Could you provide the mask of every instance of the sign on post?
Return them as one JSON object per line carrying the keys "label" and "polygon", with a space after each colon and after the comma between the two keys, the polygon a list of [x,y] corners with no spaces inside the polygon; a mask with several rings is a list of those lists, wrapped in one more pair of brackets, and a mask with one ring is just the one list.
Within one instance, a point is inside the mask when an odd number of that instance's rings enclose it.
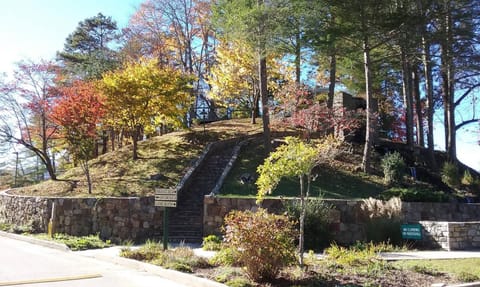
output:
{"label": "sign on post", "polygon": [[164,207],[163,224],[163,247],[165,251],[168,247],[168,212],[169,208],[176,207],[177,203],[177,190],[175,189],[155,188],[155,206]]}
{"label": "sign on post", "polygon": [[402,224],[401,226],[401,230],[402,238],[404,239],[408,239],[421,240],[422,238],[422,226],[419,224]]}
{"label": "sign on post", "polygon": [[155,201],[155,206],[162,207],[176,207],[177,203],[174,201]]}
{"label": "sign on post", "polygon": [[176,207],[177,196],[177,192],[176,189],[155,188],[155,206],[168,207]]}

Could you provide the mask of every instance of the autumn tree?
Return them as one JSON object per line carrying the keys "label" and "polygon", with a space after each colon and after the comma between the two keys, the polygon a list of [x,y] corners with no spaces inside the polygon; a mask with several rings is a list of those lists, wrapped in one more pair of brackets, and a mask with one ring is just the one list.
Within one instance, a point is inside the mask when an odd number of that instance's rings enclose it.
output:
{"label": "autumn tree", "polygon": [[[258,84],[257,61],[255,53],[248,45],[239,40],[226,41],[221,41],[216,51],[216,63],[211,69],[211,73],[207,81],[210,87],[209,97],[218,102],[237,107],[250,109],[251,123],[255,125],[258,114],[260,94],[258,88]],[[271,56],[267,59],[269,66],[269,90],[272,92],[278,89],[278,80],[282,77],[279,73],[279,66],[276,60]]]}
{"label": "autumn tree", "polygon": [[302,131],[305,139],[309,141],[314,133],[318,133],[322,137],[334,131],[336,137],[345,137],[345,133],[352,132],[361,127],[360,119],[363,114],[357,111],[348,111],[343,107],[329,108],[327,102],[314,95],[309,87],[294,82],[285,85],[275,93],[275,97],[277,104],[272,110],[274,117],[272,121],[272,125],[291,128]]}
{"label": "autumn tree", "polygon": [[54,87],[58,68],[50,62],[45,61],[41,61],[37,63],[33,62],[18,62],[13,78],[10,82],[2,82],[0,88],[0,96],[1,108],[0,119],[1,123],[0,130],[0,141],[5,143],[18,144],[35,153],[44,165],[48,172],[51,179],[56,180],[56,174],[52,151],[54,141],[57,137],[58,126],[51,119],[50,114],[53,101],[56,96]]}
{"label": "autumn tree", "polygon": [[97,90],[93,82],[75,81],[72,85],[60,88],[60,96],[56,101],[52,113],[52,118],[60,127],[60,132],[68,145],[68,150],[74,156],[74,161],[79,162],[84,172],[87,181],[88,193],[92,193],[92,182],[90,174],[88,161],[93,157],[96,138],[97,140],[98,125],[102,120],[104,113],[103,99]]}
{"label": "autumn tree", "polygon": [[144,57],[157,59],[160,67],[174,67],[186,73],[195,75],[196,81],[192,82],[196,100],[193,104],[195,109],[198,102],[202,101],[209,104],[202,90],[206,85],[204,81],[213,63],[213,52],[215,48],[215,40],[213,31],[210,23],[211,15],[210,1],[202,0],[149,0],[141,4],[139,8],[130,19],[128,26],[123,30],[125,46],[123,50],[126,56],[131,59],[137,59]]}
{"label": "autumn tree", "polygon": [[105,96],[105,102],[107,113],[106,123],[112,127],[125,130],[131,135],[133,143],[133,160],[138,159],[137,144],[142,134],[151,134],[162,122],[178,126],[182,124],[182,120],[191,102],[190,93],[192,77],[168,67],[159,68],[157,60],[144,60],[138,63],[126,63],[122,69],[106,73],[101,84],[101,90]]}
{"label": "autumn tree", "polygon": [[257,168],[259,176],[255,184],[258,186],[257,201],[259,204],[267,194],[271,194],[283,177],[299,177],[300,193],[299,195],[301,212],[300,217],[300,237],[299,242],[300,264],[303,268],[304,238],[304,226],[306,210],[306,206],[305,202],[309,196],[311,183],[313,179],[313,169],[320,164],[327,164],[335,157],[340,142],[332,137],[327,137],[315,143],[306,143],[298,138],[290,137],[285,138],[285,144],[280,146],[265,159],[264,163]]}
{"label": "autumn tree", "polygon": [[57,53],[57,57],[61,62],[65,71],[74,78],[87,79],[99,79],[103,73],[116,67],[118,63],[117,54],[112,45],[119,37],[119,33],[116,22],[110,17],[104,16],[101,12],[97,15],[79,22],[75,31],[67,37],[63,51]]}
{"label": "autumn tree", "polygon": [[214,13],[214,23],[219,34],[228,40],[235,39],[240,39],[247,45],[256,52],[259,84],[258,88],[260,95],[262,110],[263,134],[265,150],[267,154],[271,151],[270,132],[270,120],[268,108],[269,104],[268,85],[267,62],[268,55],[275,51],[275,40],[277,29],[280,24],[283,20],[275,1],[252,0],[232,1],[226,0],[216,1],[216,5],[213,7]]}

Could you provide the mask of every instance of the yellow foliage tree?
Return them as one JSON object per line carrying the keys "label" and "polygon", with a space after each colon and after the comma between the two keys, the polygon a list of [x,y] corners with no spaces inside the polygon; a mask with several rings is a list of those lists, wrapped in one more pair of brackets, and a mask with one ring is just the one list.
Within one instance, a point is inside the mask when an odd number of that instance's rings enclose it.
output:
{"label": "yellow foliage tree", "polygon": [[312,179],[312,172],[315,167],[321,164],[326,164],[332,161],[335,156],[338,152],[340,141],[333,137],[326,137],[318,141],[306,143],[298,138],[292,137],[287,137],[284,144],[279,147],[266,158],[263,164],[258,167],[257,171],[259,176],[256,182],[258,189],[257,198],[257,202],[260,203],[266,195],[271,193],[276,187],[282,178],[287,177],[299,177],[301,210],[300,219],[300,237],[299,242],[300,264],[303,267],[304,237],[304,226],[306,210],[305,202],[308,198]]}
{"label": "yellow foliage tree", "polygon": [[106,98],[107,119],[106,123],[116,129],[123,129],[131,135],[133,143],[133,160],[138,159],[137,144],[142,132],[149,135],[162,123],[181,125],[183,117],[191,103],[190,93],[192,77],[171,68],[165,67],[160,69],[156,60],[142,60],[138,62],[126,63],[122,69],[106,73],[103,77],[100,87]]}
{"label": "yellow foliage tree", "polygon": [[[231,41],[221,41],[216,51],[216,63],[211,69],[211,74],[208,80],[211,89],[209,93],[209,97],[228,106],[232,106],[249,107],[252,123],[255,123],[255,119],[258,114],[258,105],[260,93],[258,87],[258,56],[251,46],[247,45],[238,39]],[[269,88],[270,92],[278,88],[278,84],[276,80],[280,79],[278,62],[271,56],[267,58],[269,70]]]}

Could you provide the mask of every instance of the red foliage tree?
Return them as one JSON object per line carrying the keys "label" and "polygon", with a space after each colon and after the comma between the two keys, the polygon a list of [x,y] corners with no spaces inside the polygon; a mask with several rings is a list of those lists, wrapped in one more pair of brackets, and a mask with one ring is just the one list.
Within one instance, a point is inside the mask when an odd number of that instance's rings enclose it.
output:
{"label": "red foliage tree", "polygon": [[348,111],[344,108],[328,108],[326,102],[318,98],[309,90],[307,86],[295,83],[284,86],[275,96],[277,103],[274,108],[274,117],[271,124],[297,129],[303,131],[306,139],[309,140],[314,132],[326,135],[334,130],[337,137],[345,131],[352,131],[360,127],[359,111]]}
{"label": "red foliage tree", "polygon": [[50,113],[55,96],[56,98],[55,88],[58,67],[49,62],[43,61],[38,62],[22,62],[18,63],[12,80],[8,82],[2,82],[0,85],[0,142],[4,142],[14,144],[18,144],[35,153],[42,162],[47,170],[51,179],[56,180],[55,169],[52,152],[53,142],[57,136],[57,125],[50,119]]}
{"label": "red foliage tree", "polygon": [[52,117],[56,123],[61,126],[61,133],[68,144],[70,153],[73,155],[74,159],[80,163],[85,174],[87,181],[89,194],[92,190],[92,185],[89,171],[88,160],[92,159],[97,133],[97,128],[102,119],[105,112],[102,98],[96,89],[94,83],[83,81],[76,81],[70,86],[63,87],[59,89],[60,96],[56,102],[52,112]]}

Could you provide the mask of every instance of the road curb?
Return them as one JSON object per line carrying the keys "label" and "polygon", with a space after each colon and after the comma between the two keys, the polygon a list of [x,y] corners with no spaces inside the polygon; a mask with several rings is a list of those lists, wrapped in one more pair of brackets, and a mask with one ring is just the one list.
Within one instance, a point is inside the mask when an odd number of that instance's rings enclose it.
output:
{"label": "road curb", "polygon": [[65,244],[52,241],[39,239],[34,237],[11,233],[3,231],[0,231],[0,236],[18,240],[38,245],[45,247],[67,252],[67,251],[71,251]]}
{"label": "road curb", "polygon": [[174,270],[162,268],[162,267],[147,263],[132,259],[124,258],[117,256],[114,257],[98,254],[85,255],[82,256],[92,257],[96,259],[105,261],[125,267],[138,270],[150,273],[186,286],[207,287],[227,287],[226,285],[204,278]]}

